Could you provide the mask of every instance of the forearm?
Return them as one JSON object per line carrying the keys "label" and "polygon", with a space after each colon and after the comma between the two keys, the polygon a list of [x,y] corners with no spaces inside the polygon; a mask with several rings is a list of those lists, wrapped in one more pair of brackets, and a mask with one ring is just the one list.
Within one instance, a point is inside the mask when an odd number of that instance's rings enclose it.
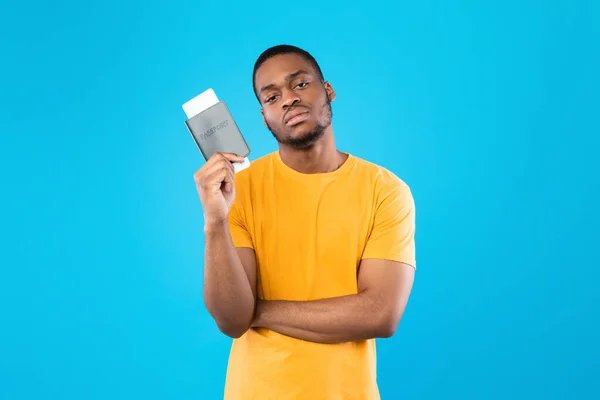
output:
{"label": "forearm", "polygon": [[357,294],[312,301],[261,301],[257,310],[257,316],[252,326],[267,328],[285,335],[309,341],[324,343],[334,343],[364,340],[380,337],[388,337],[393,334],[396,324],[394,317],[384,305],[383,301],[370,293],[365,292]]}
{"label": "forearm", "polygon": [[222,332],[232,337],[240,337],[250,326],[254,313],[255,302],[250,283],[232,240],[227,222],[218,224],[206,224],[205,229],[205,256],[204,279],[204,298],[207,309]]}

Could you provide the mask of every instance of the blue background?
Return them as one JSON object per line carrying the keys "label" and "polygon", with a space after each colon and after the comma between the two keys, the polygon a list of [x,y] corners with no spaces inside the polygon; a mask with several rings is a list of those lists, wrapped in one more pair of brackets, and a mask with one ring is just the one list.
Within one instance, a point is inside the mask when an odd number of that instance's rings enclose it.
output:
{"label": "blue background", "polygon": [[0,169],[2,176],[0,286],[0,399],[214,399],[221,398],[230,340],[218,332],[202,303],[203,215],[191,175],[204,163],[185,126],[181,104],[211,86],[228,103],[256,158],[276,149],[276,143],[263,125],[251,85],[252,65],[262,49],[287,42],[311,50],[337,91],[333,128],[340,148],[391,169],[411,186],[417,203],[418,270],[414,290],[399,331],[392,339],[379,341],[379,381],[383,399],[588,399],[600,397],[598,214],[599,197],[599,5],[592,1],[434,1],[352,4],[339,2],[264,3],[176,1],[97,2],[5,2],[0,13]]}

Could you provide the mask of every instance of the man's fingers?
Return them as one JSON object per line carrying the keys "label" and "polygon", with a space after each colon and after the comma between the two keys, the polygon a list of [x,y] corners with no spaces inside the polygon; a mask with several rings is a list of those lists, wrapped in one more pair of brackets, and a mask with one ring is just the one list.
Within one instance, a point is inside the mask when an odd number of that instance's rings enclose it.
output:
{"label": "man's fingers", "polygon": [[230,153],[219,153],[222,155],[230,161],[233,162],[243,162],[245,158],[236,154]]}
{"label": "man's fingers", "polygon": [[228,162],[222,162],[214,165],[209,169],[204,172],[200,178],[200,184],[206,189],[215,189],[220,188],[222,183],[228,183],[233,184],[234,180],[234,170],[232,165]]}
{"label": "man's fingers", "polygon": [[232,162],[243,162],[245,158],[238,155],[231,153],[219,152],[214,154],[211,158],[211,159],[216,158],[224,158],[229,161]]}
{"label": "man's fingers", "polygon": [[225,159],[219,159],[217,160],[211,160],[211,163],[207,163],[194,174],[195,180],[198,182],[206,180],[206,177],[213,174],[215,171],[224,170],[228,170],[234,173],[234,168],[231,162]]}
{"label": "man's fingers", "polygon": [[205,191],[215,191],[219,190],[221,186],[227,177],[228,173],[225,169],[219,169],[221,170],[216,170],[207,175],[204,180],[201,184]]}
{"label": "man's fingers", "polygon": [[234,169],[232,164],[230,163],[226,163],[225,168],[225,174],[222,178],[222,182],[233,182],[234,176]]}
{"label": "man's fingers", "polygon": [[219,160],[214,162],[214,163],[210,165],[206,165],[206,169],[207,173],[213,172],[213,171],[222,169],[224,168],[233,172],[234,170],[233,164],[227,160]]}

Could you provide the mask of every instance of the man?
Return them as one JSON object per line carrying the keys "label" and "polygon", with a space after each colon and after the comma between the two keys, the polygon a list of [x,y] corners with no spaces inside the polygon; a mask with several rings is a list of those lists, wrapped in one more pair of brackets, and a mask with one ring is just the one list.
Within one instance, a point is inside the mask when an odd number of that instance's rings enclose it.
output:
{"label": "man", "polygon": [[195,179],[205,216],[205,246],[204,298],[208,310],[223,333],[233,338],[225,386],[225,400],[273,399],[334,400],[379,400],[376,376],[375,338],[386,338],[393,335],[404,311],[412,287],[415,268],[415,208],[411,192],[406,184],[386,169],[337,150],[333,134],[331,103],[336,96],[331,84],[324,80],[320,67],[308,52],[293,46],[281,45],[266,50],[256,61],[252,82],[264,122],[278,142],[279,150],[254,161],[249,168],[234,175],[232,163],[243,159],[233,154],[217,154],[195,173]]}

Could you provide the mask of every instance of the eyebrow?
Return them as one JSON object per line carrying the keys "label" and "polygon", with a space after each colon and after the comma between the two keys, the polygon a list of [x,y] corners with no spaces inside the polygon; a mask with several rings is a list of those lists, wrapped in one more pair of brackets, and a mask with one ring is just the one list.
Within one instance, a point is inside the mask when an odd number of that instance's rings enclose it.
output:
{"label": "eyebrow", "polygon": [[[295,72],[288,74],[285,79],[287,80],[291,80],[303,74],[309,74],[308,70],[300,69]],[[271,83],[262,87],[258,93],[262,93],[275,87],[275,84]]]}

